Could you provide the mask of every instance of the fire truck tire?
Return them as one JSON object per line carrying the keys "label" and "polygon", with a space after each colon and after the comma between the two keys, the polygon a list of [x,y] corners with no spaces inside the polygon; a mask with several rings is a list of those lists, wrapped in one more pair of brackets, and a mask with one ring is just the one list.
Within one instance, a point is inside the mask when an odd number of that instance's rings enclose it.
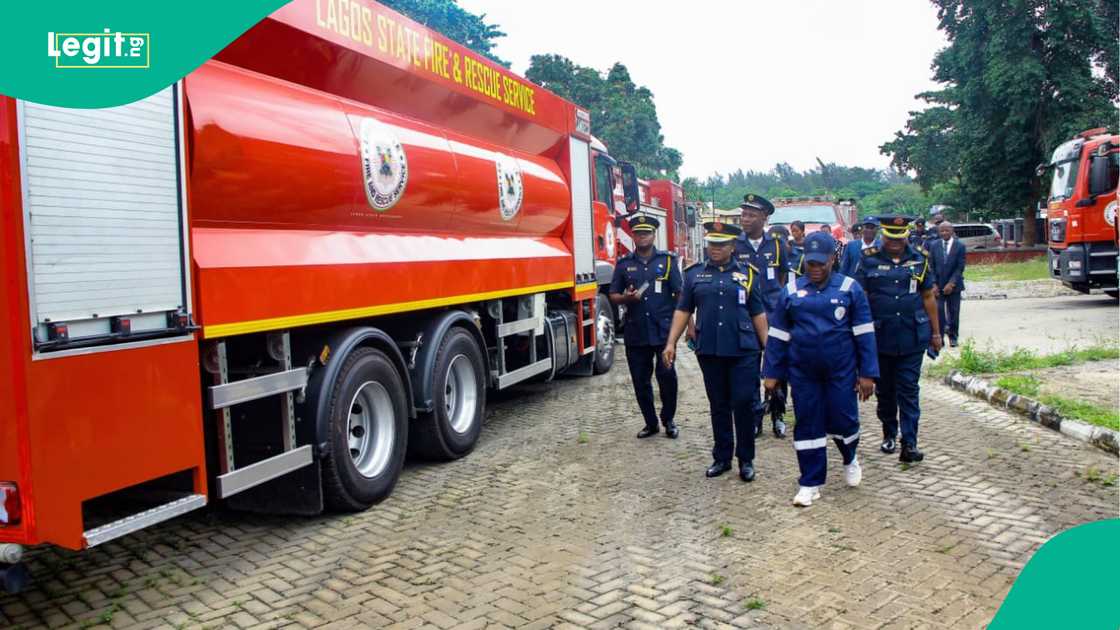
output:
{"label": "fire truck tire", "polygon": [[598,294],[596,301],[596,346],[593,365],[595,374],[602,374],[608,372],[613,367],[615,351],[615,336],[614,315],[606,295]]}
{"label": "fire truck tire", "polygon": [[404,382],[388,356],[380,350],[361,346],[349,353],[332,386],[328,408],[328,451],[322,462],[324,497],[327,507],[340,511],[361,511],[382,500],[390,494],[400,475],[407,449],[408,411]]}
{"label": "fire truck tire", "polygon": [[485,371],[482,353],[474,337],[462,328],[452,327],[442,339],[433,365],[432,384],[433,411],[420,414],[414,424],[409,443],[409,454],[425,459],[436,460],[453,460],[468,454],[476,444],[481,430],[486,397]]}

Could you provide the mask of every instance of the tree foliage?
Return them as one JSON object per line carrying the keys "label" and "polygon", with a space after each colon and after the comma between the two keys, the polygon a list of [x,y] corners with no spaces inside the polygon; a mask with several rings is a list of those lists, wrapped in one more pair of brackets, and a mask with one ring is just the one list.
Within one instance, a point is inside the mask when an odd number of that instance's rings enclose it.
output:
{"label": "tree foliage", "polygon": [[665,146],[652,93],[647,87],[635,85],[626,67],[617,62],[604,74],[593,68],[578,65],[560,54],[533,55],[525,78],[585,108],[591,114],[593,131],[608,147],[614,157],[635,163],[641,176],[676,179],[683,157],[678,150]]}
{"label": "tree foliage", "polygon": [[[960,206],[996,215],[1032,217],[1042,186],[1033,169],[1046,160],[1055,146],[1076,133],[1092,127],[1117,127],[1120,15],[1115,0],[931,0],[938,9],[939,26],[951,43],[933,59],[934,79],[945,87],[918,96],[933,106],[921,112],[912,112],[907,127],[879,149],[890,156],[894,167],[915,172],[922,189],[930,192],[938,185],[955,195]],[[1033,220],[1027,220],[1027,241],[1033,241]]]}
{"label": "tree foliage", "polygon": [[496,56],[493,52],[495,40],[506,35],[497,25],[486,23],[486,14],[476,15],[467,11],[458,5],[456,0],[381,0],[383,4],[436,31],[456,42],[506,67],[510,64]]}
{"label": "tree foliage", "polygon": [[861,215],[866,216],[898,212],[913,215],[921,215],[934,203],[943,203],[924,191],[907,176],[893,171],[846,166],[818,161],[820,166],[806,171],[799,171],[787,163],[779,163],[770,171],[736,171],[725,176],[717,173],[704,180],[694,177],[686,178],[682,183],[687,198],[706,202],[714,201],[715,207],[727,209],[737,207],[746,193],[756,193],[771,199],[785,197],[827,195],[856,199]]}

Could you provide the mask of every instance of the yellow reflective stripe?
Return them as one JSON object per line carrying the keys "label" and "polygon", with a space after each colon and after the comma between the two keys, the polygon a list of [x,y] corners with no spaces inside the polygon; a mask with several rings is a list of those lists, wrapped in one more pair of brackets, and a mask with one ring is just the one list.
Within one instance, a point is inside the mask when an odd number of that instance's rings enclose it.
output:
{"label": "yellow reflective stripe", "polygon": [[265,331],[290,328],[412,311],[527,294],[570,288],[574,287],[574,281],[563,282],[471,294],[398,303],[264,319],[204,326],[202,335],[206,338],[216,338]]}
{"label": "yellow reflective stripe", "polygon": [[574,290],[577,292],[581,292],[598,288],[598,284],[594,282],[586,283],[575,285]]}

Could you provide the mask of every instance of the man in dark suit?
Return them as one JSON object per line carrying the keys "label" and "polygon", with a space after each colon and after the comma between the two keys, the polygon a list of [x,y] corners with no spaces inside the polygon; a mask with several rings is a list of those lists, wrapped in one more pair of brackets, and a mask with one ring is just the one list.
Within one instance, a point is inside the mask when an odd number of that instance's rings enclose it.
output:
{"label": "man in dark suit", "polygon": [[929,252],[929,259],[934,270],[936,286],[935,291],[937,299],[940,328],[941,334],[948,334],[950,347],[956,347],[959,333],[959,325],[961,293],[965,287],[963,278],[966,256],[966,246],[955,238],[954,226],[946,220],[938,225],[939,239],[933,244]]}

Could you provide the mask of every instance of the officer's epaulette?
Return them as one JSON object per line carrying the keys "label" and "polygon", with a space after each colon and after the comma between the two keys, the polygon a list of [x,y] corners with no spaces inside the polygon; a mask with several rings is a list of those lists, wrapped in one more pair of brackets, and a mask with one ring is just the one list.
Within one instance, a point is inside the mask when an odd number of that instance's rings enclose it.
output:
{"label": "officer's epaulette", "polygon": [[880,250],[876,247],[872,246],[865,249],[862,252],[864,256],[869,256],[877,254]]}
{"label": "officer's epaulette", "polygon": [[688,271],[702,264],[702,261],[696,261],[689,265],[685,267],[684,266],[684,271]]}
{"label": "officer's epaulette", "polygon": [[671,251],[665,250],[659,250],[657,254],[664,255],[671,257],[676,257],[677,255],[676,253]]}

